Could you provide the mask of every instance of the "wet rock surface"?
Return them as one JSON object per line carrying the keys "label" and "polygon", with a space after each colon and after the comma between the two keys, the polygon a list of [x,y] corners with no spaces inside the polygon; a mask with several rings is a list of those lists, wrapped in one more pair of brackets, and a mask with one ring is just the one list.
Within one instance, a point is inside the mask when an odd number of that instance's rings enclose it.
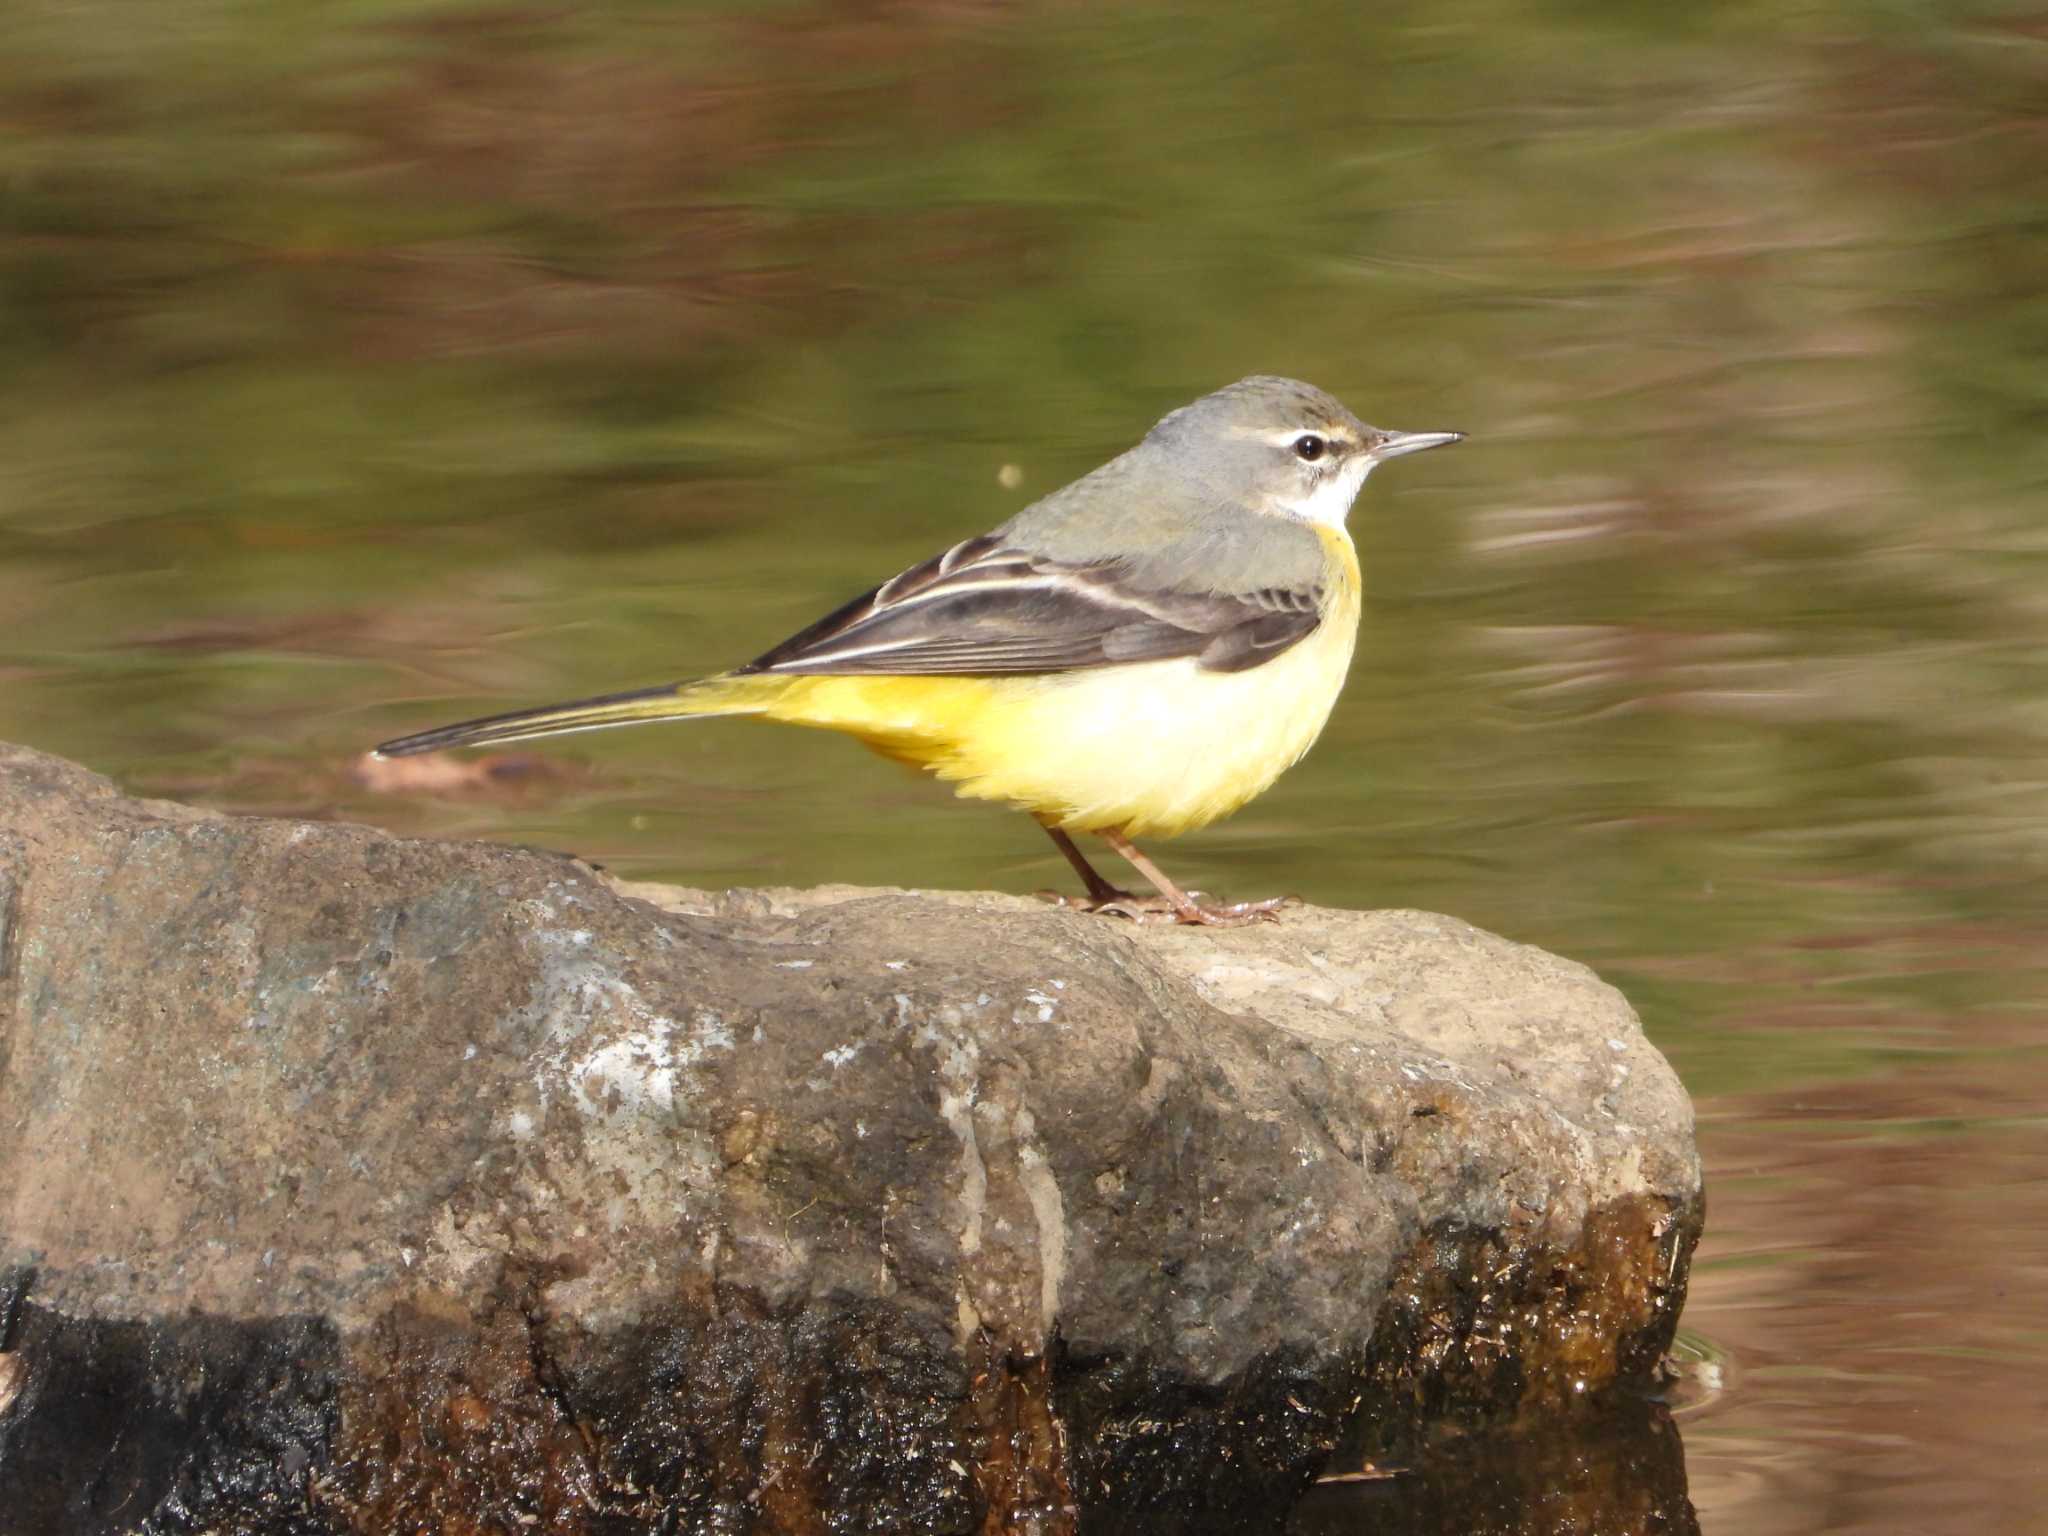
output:
{"label": "wet rock surface", "polygon": [[0,747],[0,1475],[21,1490],[20,1532],[521,1530],[609,1533],[1273,1528],[1341,1436],[1385,1450],[1437,1433],[1561,1419],[1651,1377],[1674,1327],[1703,1205],[1688,1099],[1620,996],[1579,966],[1427,913],[1293,910],[1279,924],[1226,932],[1140,929],[1001,896],[832,889],[714,894],[621,885],[566,857],[500,846],[407,842],[361,827],[231,818],[131,798],[61,760]]}

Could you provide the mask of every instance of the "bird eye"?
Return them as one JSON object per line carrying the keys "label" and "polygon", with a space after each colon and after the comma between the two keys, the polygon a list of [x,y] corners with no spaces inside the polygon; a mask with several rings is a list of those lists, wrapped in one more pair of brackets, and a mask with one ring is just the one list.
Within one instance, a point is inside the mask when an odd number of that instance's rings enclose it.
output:
{"label": "bird eye", "polygon": [[1302,461],[1312,463],[1322,458],[1328,446],[1326,440],[1320,436],[1312,433],[1300,436],[1293,443],[1294,451]]}

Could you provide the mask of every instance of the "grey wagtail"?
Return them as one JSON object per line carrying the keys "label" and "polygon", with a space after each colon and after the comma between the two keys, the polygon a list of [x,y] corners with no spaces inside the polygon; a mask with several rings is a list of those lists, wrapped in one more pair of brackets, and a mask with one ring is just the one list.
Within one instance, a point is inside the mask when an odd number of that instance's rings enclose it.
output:
{"label": "grey wagtail", "polygon": [[[735,714],[844,731],[880,753],[954,782],[959,795],[1009,802],[1035,816],[1085,884],[1087,909],[1190,924],[1235,925],[1271,915],[1282,900],[1213,905],[1176,887],[1132,842],[1133,837],[1185,833],[1239,808],[1272,784],[1317,738],[1338,696],[1352,656],[1361,609],[1360,569],[1344,520],[1367,475],[1384,460],[1460,441],[1460,432],[1397,432],[1368,427],[1328,393],[1294,380],[1263,376],[1244,379],[1164,416],[1134,448],[1007,520],[886,581],[741,667],[711,677],[478,719],[396,739],[376,752],[399,755],[676,718]],[[1071,840],[1075,830],[1099,834],[1158,890],[1158,900],[1135,897],[1104,880]]]}

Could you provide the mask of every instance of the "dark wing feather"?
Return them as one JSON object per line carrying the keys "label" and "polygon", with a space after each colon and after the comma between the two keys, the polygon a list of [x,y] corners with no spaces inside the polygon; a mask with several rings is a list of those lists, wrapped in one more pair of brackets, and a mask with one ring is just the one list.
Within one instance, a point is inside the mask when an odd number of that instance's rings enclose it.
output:
{"label": "dark wing feather", "polygon": [[1046,673],[1184,656],[1198,656],[1206,669],[1238,672],[1270,660],[1312,631],[1320,620],[1321,590],[1267,589],[1241,595],[1144,590],[1114,563],[1067,564],[1007,547],[997,537],[985,536],[964,542],[856,599],[743,667],[740,672],[805,675],[1012,674]]}

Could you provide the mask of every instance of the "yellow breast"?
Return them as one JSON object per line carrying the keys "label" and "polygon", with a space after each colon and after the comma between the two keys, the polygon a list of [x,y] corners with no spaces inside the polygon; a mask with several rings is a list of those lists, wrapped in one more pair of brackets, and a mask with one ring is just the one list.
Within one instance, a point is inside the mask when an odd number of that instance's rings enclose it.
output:
{"label": "yellow breast", "polygon": [[1236,673],[1204,671],[1192,657],[1036,677],[828,677],[792,679],[759,709],[769,718],[847,731],[882,752],[954,782],[962,796],[1006,801],[1073,830],[1118,830],[1134,837],[1185,832],[1228,814],[1262,792],[1315,742],[1341,690],[1355,645],[1360,606],[1359,568],[1350,539],[1342,528],[1319,528],[1329,554],[1329,603],[1315,632],[1266,664]]}

